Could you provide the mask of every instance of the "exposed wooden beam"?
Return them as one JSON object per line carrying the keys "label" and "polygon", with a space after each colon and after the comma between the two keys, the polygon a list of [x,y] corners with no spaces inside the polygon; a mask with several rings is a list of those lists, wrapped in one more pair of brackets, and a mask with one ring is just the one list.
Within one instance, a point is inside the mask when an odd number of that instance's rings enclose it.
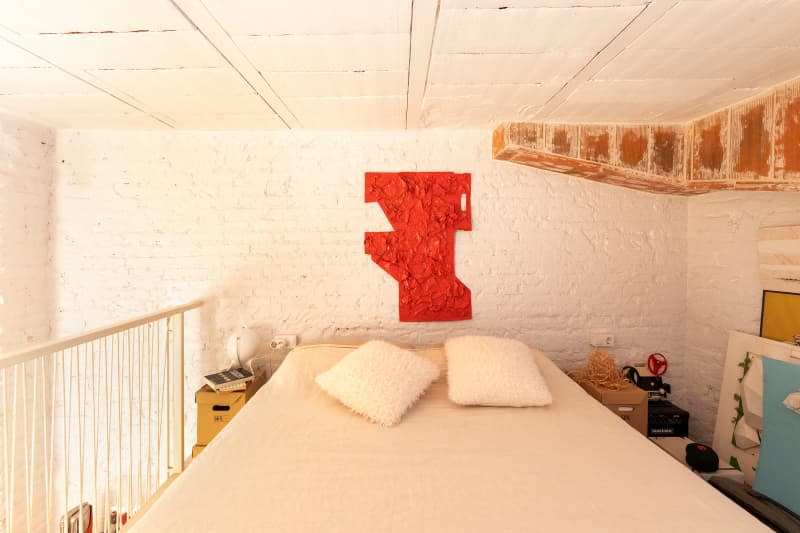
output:
{"label": "exposed wooden beam", "polygon": [[584,82],[589,81],[628,46],[648,29],[668,11],[676,5],[679,0],[653,0],[625,27],[557,92],[538,110],[535,119],[546,119],[578,89]]}
{"label": "exposed wooden beam", "polygon": [[210,43],[254,90],[265,103],[281,120],[290,129],[300,128],[301,124],[281,98],[272,88],[259,71],[239,48],[230,36],[206,7],[201,0],[170,0],[204,36]]}
{"label": "exposed wooden beam", "polygon": [[138,111],[171,128],[176,127],[173,119],[141,102],[131,96],[108,84],[82,69],[62,64],[56,64],[47,57],[46,52],[40,49],[36,42],[6,28],[0,24],[0,38],[30,54],[49,65],[75,78],[125,104]]}
{"label": "exposed wooden beam", "polygon": [[[493,136],[493,158],[591,180],[654,193],[681,195],[700,194],[705,190],[689,190],[685,184],[683,164],[685,128],[681,126],[654,126],[550,124],[534,123],[507,123],[496,127]],[[657,141],[659,132],[667,133],[665,146],[659,146]]]}
{"label": "exposed wooden beam", "polygon": [[656,193],[687,195],[720,190],[763,191],[800,191],[800,79],[686,124],[587,124],[503,123],[493,133],[493,158],[625,187]]}
{"label": "exposed wooden beam", "polygon": [[412,0],[412,6],[408,72],[407,102],[406,115],[406,129],[417,129],[421,126],[420,122],[423,102],[427,83],[437,20],[439,12],[439,0]]}

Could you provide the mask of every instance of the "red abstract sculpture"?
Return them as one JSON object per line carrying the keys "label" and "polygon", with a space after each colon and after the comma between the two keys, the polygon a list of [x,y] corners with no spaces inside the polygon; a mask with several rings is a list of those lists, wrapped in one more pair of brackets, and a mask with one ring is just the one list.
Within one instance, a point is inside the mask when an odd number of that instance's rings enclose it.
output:
{"label": "red abstract sculpture", "polygon": [[[470,175],[445,172],[412,172],[390,173],[371,172],[365,174],[365,202],[378,202],[394,229],[392,232],[365,232],[365,252],[371,255],[372,260],[399,282],[399,315],[402,322],[464,320],[472,318],[470,289],[456,278],[454,260],[455,230],[471,230]],[[462,196],[466,201],[462,210]]]}

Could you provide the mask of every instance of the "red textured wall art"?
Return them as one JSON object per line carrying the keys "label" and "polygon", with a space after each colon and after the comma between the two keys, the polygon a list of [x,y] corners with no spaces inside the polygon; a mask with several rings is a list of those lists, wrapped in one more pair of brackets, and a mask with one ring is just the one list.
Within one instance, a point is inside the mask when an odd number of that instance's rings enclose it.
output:
{"label": "red textured wall art", "polygon": [[454,261],[455,230],[471,230],[470,175],[445,172],[408,172],[392,173],[370,172],[365,175],[365,202],[378,202],[393,228],[392,232],[365,232],[365,252],[399,283],[399,309],[400,321],[407,322],[463,320],[472,318],[470,289],[456,278]]}

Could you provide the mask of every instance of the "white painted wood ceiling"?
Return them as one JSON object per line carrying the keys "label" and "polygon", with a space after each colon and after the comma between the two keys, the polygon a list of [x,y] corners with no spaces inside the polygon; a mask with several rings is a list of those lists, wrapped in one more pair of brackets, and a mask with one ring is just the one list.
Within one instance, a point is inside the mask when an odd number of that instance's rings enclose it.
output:
{"label": "white painted wood ceiling", "polygon": [[683,121],[698,117],[800,75],[800,0],[391,0],[0,0],[0,111],[23,116],[60,128],[248,130],[313,129],[349,130],[494,127],[498,122],[526,120],[600,122]]}

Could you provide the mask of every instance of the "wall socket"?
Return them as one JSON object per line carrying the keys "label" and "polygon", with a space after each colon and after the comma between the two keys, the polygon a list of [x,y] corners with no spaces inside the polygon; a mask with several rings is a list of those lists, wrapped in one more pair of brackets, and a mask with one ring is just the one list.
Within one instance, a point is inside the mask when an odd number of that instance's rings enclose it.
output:
{"label": "wall socket", "polygon": [[597,347],[613,347],[615,344],[615,336],[607,331],[597,331],[595,332],[591,332],[590,337],[590,345]]}
{"label": "wall socket", "polygon": [[296,347],[297,343],[297,334],[276,334],[270,342],[270,348],[274,350],[281,349],[290,349]]}

